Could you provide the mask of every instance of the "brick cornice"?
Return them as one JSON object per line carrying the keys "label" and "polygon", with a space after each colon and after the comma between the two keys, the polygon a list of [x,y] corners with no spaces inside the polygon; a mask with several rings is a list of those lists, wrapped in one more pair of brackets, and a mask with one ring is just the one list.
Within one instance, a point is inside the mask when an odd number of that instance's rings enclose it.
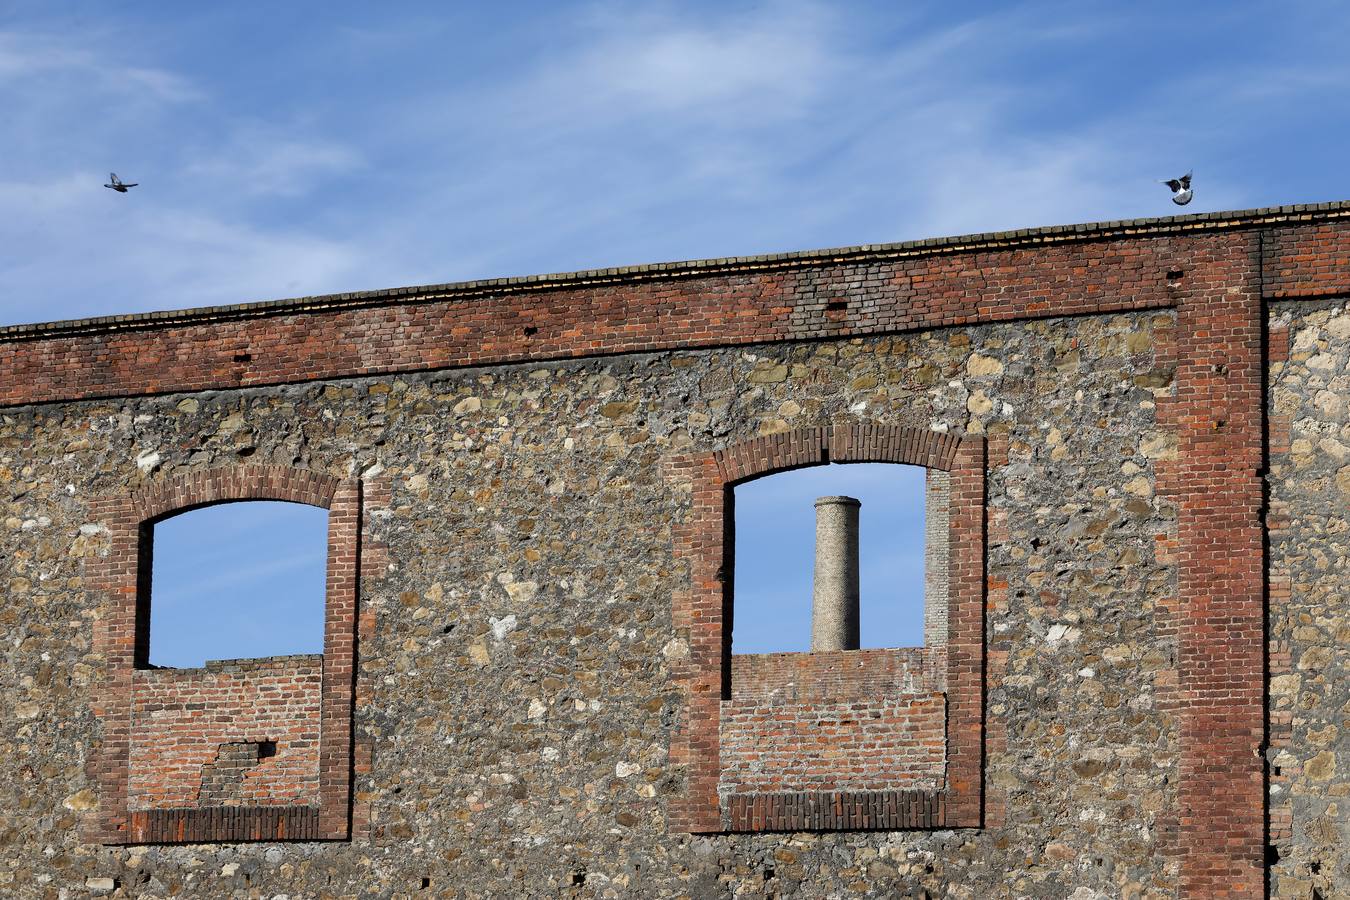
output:
{"label": "brick cornice", "polygon": [[1237,228],[1269,236],[1263,290],[1270,295],[1308,297],[1350,293],[1350,275],[1324,261],[1350,251],[1349,204],[1033,230],[901,244],[509,279],[11,328],[0,331],[0,407],[79,400],[301,383],[317,380],[625,354],[901,333],[943,327],[1174,307],[1192,255],[1207,242],[1231,240]]}
{"label": "brick cornice", "polygon": [[807,268],[843,262],[889,261],[996,250],[1014,250],[1088,241],[1172,235],[1350,219],[1350,200],[1157,217],[1148,217],[978,233],[917,240],[743,256],[699,259],[351,292],[206,307],[0,326],[0,342],[65,336],[103,334],[200,323],[456,299],[473,299],[572,288],[576,289],[668,279]]}

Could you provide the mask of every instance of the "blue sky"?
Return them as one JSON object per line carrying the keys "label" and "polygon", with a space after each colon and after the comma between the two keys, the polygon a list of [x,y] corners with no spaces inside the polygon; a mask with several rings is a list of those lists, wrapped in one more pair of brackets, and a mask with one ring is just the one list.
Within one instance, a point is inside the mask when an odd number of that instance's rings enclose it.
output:
{"label": "blue sky", "polygon": [[735,560],[733,653],[806,651],[810,644],[816,498],[828,495],[848,495],[863,502],[859,512],[860,633],[862,647],[922,646],[923,642],[924,508],[925,474],[921,467],[887,464],[837,464],[775,474],[735,487],[737,550]]}
{"label": "blue sky", "polygon": [[198,509],[158,522],[154,527],[154,565],[152,573],[150,663],[163,666],[199,666],[206,660],[322,652],[327,543],[327,510],[282,502],[241,502]]}
{"label": "blue sky", "polygon": [[[876,2],[391,4],[325,2],[189,4],[0,0],[0,324],[5,324],[708,256],[728,256],[1177,212],[1157,179],[1196,170],[1194,212],[1350,198],[1343,155],[1350,124],[1350,59],[1344,52],[1350,6],[1333,2],[906,4]],[[101,188],[109,169],[142,186],[123,196]]]}

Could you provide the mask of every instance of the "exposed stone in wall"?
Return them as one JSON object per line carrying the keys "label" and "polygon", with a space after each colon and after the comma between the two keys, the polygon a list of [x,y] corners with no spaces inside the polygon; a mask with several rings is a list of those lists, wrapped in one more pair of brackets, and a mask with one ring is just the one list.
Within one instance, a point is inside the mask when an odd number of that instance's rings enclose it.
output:
{"label": "exposed stone in wall", "polygon": [[[940,330],[913,335],[649,355],[8,410],[0,414],[0,556],[5,560],[0,677],[13,706],[0,719],[0,801],[17,813],[0,823],[0,889],[40,895],[114,876],[131,896],[417,896],[419,890],[476,896],[893,896],[920,889],[937,898],[1170,896],[1178,874],[1168,841],[1175,825],[1176,723],[1164,706],[1175,677],[1175,634],[1163,609],[1176,590],[1169,550],[1175,513],[1154,491],[1156,464],[1175,451],[1155,415],[1171,375],[1153,354],[1170,339],[1172,313],[1150,312]],[[689,506],[660,476],[664,457],[776,431],[861,418],[988,435],[1007,452],[989,465],[988,778],[992,815],[984,831],[688,836],[666,833],[666,806],[684,776],[667,758],[676,700],[670,674],[689,644],[670,627],[670,595],[687,573],[671,556],[671,526]],[[102,668],[89,643],[98,609],[83,588],[82,561],[106,549],[102,525],[88,515],[89,498],[240,460],[318,470],[342,478],[379,471],[395,485],[389,508],[375,523],[394,569],[362,599],[375,624],[360,645],[356,799],[370,804],[370,829],[349,843],[106,848],[82,842],[77,822],[95,800],[86,768],[101,737],[86,704]]]}
{"label": "exposed stone in wall", "polygon": [[253,800],[246,789],[248,773],[256,769],[261,761],[275,754],[276,743],[271,741],[229,742],[220,745],[215,759],[202,767],[198,803],[203,806],[238,806]]}
{"label": "exposed stone in wall", "polygon": [[1323,897],[1350,896],[1350,603],[1350,409],[1350,310],[1341,304],[1276,304],[1271,311],[1272,345],[1278,343],[1287,360],[1273,359],[1270,371],[1271,446],[1270,482],[1270,747],[1269,751],[1271,836],[1279,857],[1271,871],[1272,896],[1306,899],[1316,887]]}

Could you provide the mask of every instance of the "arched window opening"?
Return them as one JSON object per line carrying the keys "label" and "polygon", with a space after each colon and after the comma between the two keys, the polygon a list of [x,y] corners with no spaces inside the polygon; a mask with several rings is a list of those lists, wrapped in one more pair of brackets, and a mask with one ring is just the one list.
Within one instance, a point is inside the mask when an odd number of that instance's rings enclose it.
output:
{"label": "arched window opening", "polygon": [[[946,631],[947,510],[948,472],[888,462],[825,465],[779,472],[734,487],[734,516],[732,653],[806,652],[812,649],[813,618],[828,617],[833,592],[853,590],[857,599],[857,648],[914,647],[944,643]],[[856,577],[850,574],[848,529],[856,527]]]}
{"label": "arched window opening", "polygon": [[152,566],[149,585],[143,585],[149,607],[148,662],[152,667],[201,667],[208,660],[245,659],[319,653],[323,651],[328,534],[328,509],[298,503],[266,501],[229,502],[188,511],[155,522],[150,528]]}

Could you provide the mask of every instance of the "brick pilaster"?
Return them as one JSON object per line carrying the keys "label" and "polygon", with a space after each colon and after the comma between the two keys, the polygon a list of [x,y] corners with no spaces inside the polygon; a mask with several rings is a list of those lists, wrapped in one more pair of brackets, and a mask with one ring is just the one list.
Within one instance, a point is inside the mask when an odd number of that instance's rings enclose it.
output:
{"label": "brick pilaster", "polygon": [[1261,897],[1264,893],[1264,766],[1261,752],[1264,735],[1264,542],[1261,524],[1264,404],[1261,300],[1256,238],[1242,235],[1198,241],[1180,290],[1175,416],[1179,446],[1174,485],[1178,511],[1179,677],[1177,704],[1180,730],[1179,836],[1182,876],[1180,896],[1199,898]]}

